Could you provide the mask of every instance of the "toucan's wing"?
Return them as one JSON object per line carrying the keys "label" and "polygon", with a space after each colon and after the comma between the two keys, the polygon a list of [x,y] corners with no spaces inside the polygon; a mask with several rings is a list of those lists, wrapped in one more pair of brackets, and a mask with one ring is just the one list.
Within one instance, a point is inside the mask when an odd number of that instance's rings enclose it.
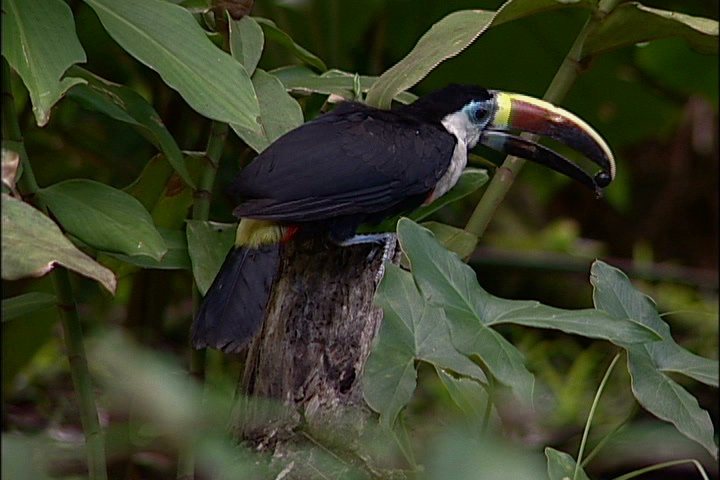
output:
{"label": "toucan's wing", "polygon": [[282,221],[315,221],[343,215],[381,212],[399,204],[408,197],[429,194],[450,164],[456,140],[441,127],[419,122],[392,111],[384,111],[358,104],[344,104],[333,111],[286,134],[266,149],[234,179],[230,192],[243,200],[234,212],[235,216]]}

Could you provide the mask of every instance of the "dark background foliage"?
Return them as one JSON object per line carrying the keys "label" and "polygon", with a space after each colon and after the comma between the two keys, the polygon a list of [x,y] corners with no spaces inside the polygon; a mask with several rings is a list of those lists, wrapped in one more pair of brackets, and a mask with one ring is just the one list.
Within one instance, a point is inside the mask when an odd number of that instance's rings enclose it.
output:
{"label": "dark background foliage", "polygon": [[[533,299],[564,308],[582,308],[591,305],[591,286],[587,280],[591,262],[598,257],[625,270],[637,286],[656,300],[679,343],[699,355],[717,359],[718,311],[718,56],[698,52],[682,39],[670,38],[611,51],[581,65],[582,73],[562,105],[587,120],[606,138],[618,157],[618,177],[601,201],[578,185],[535,165],[526,165],[470,260],[481,285],[494,295],[515,299]],[[446,14],[465,8],[497,9],[501,1],[368,0],[363,2],[266,0],[256,3],[252,15],[272,19],[280,28],[332,68],[378,76],[407,54],[421,35]],[[16,74],[10,78],[26,149],[41,188],[69,178],[88,178],[123,190],[136,180],[157,150],[135,129],[85,107],[73,90],[56,106],[46,127],[38,128],[26,90]],[[582,8],[567,8],[538,14],[493,28],[458,56],[443,63],[412,90],[419,96],[449,83],[466,83],[542,96],[588,16]],[[3,431],[42,432],[51,429],[58,438],[76,439],[80,422],[52,308],[33,311],[23,322],[3,322]],[[499,330],[526,354],[530,366],[552,399],[553,408],[532,414],[516,410],[507,416],[514,437],[529,446],[552,445],[572,452],[596,387],[607,365],[609,346],[547,331],[503,327]],[[106,258],[120,274],[117,294],[112,298],[90,279],[72,277],[83,325],[89,334],[117,325],[149,347],[183,360],[187,353],[187,332],[191,317],[191,277],[185,270],[123,270]],[[86,2],[70,1],[79,38],[87,55],[86,69],[108,80],[134,89],[153,106],[183,151],[204,151],[211,123],[195,111],[151,69],[138,62],[114,42]],[[627,435],[632,448],[608,447],[589,471],[603,478],[670,457],[664,449],[670,444],[684,457],[705,458],[703,450],[673,436],[642,413]],[[464,421],[433,372],[421,366],[419,388],[407,412],[417,438],[432,438],[442,424]],[[152,442],[111,458],[112,478],[171,478],[173,453],[155,437]],[[230,223],[232,206],[223,191],[234,173],[255,155],[232,133],[223,150],[209,219]],[[616,425],[629,413],[631,400],[619,392],[629,384],[626,372],[611,381],[597,420],[601,425]],[[653,0],[643,4],[718,20],[718,2]],[[434,219],[462,227],[480,196],[480,191],[440,211]],[[286,48],[267,40],[259,67],[269,71],[297,62]],[[3,299],[31,290],[52,291],[48,277],[3,282]],[[695,383],[684,384],[710,412],[717,431],[717,391]],[[227,380],[239,369],[237,360],[210,356],[211,373]],[[326,97],[316,94],[299,97],[306,121],[318,115]],[[679,467],[654,478],[698,478],[693,468]],[[111,408],[102,407],[105,422],[115,414]],[[71,462],[58,468],[72,473],[78,468]],[[451,433],[442,450],[458,439]],[[444,468],[442,454],[433,468]],[[717,478],[716,466],[706,467]]]}

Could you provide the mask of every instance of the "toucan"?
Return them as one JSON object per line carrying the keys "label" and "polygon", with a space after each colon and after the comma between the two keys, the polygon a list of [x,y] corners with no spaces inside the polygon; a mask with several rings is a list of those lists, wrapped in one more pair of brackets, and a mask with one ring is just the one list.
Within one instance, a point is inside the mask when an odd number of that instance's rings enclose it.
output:
{"label": "toucan", "polygon": [[[191,343],[196,349],[208,347],[227,352],[237,352],[243,349],[260,329],[273,285],[278,272],[283,245],[294,239],[322,237],[342,246],[376,241],[383,236],[355,234],[360,224],[377,223],[391,216],[410,211],[443,195],[455,185],[467,163],[468,151],[478,144],[545,165],[576,180],[599,193],[615,177],[615,162],[608,145],[588,124],[570,112],[533,97],[486,89],[478,86],[453,84],[424,96],[412,103],[385,110],[349,101],[283,135],[263,151],[233,179],[228,192],[240,202],[232,213],[240,219],[234,246],[228,254],[206,295],[191,328]],[[602,169],[593,176],[568,159],[547,147],[521,136],[522,132],[549,137],[577,151]]]}

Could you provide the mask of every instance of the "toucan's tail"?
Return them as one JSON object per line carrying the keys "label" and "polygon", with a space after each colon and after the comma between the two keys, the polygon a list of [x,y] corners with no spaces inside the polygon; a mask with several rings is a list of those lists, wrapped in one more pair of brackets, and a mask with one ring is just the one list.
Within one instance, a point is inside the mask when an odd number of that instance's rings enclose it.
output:
{"label": "toucan's tail", "polygon": [[209,347],[226,352],[238,352],[247,345],[262,325],[273,284],[279,268],[280,252],[281,244],[274,243],[253,248],[245,247],[235,247],[229,252],[205,297],[198,314],[191,328],[191,339],[193,347],[197,349]]}

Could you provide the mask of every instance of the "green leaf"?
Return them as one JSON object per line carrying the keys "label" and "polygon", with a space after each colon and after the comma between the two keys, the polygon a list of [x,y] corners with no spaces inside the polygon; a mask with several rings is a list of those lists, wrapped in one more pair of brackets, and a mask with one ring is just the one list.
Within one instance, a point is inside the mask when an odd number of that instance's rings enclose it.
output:
{"label": "green leaf", "polygon": [[[485,415],[490,400],[486,389],[477,381],[469,378],[461,377],[455,377],[444,370],[436,367],[436,373],[445,387],[454,403],[458,406],[471,421],[480,426],[486,420]],[[494,423],[499,425],[499,418],[495,409],[491,407],[492,409],[492,415],[490,418]]]}
{"label": "green leaf", "polygon": [[[164,242],[167,248],[167,251],[160,260],[156,260],[151,257],[145,256],[132,256],[113,253],[106,253],[110,256],[118,259],[128,264],[143,268],[167,270],[191,270],[191,263],[189,258],[185,232],[166,228],[158,227],[158,231],[161,235]],[[124,271],[120,268],[118,273],[120,277]]]}
{"label": "green leaf", "polygon": [[377,344],[367,362],[363,378],[363,392],[368,405],[381,414],[381,421],[389,426],[393,424],[399,412],[410,400],[414,391],[417,372],[414,362],[423,361],[442,369],[448,369],[460,374],[486,382],[486,377],[480,367],[460,353],[452,346],[442,310],[426,302],[417,289],[410,274],[393,265],[388,264],[382,281],[377,290],[375,302],[383,308],[384,316]]}
{"label": "green leaf", "polygon": [[466,355],[477,355],[500,382],[511,387],[516,396],[527,404],[532,404],[534,378],[524,365],[522,354],[498,333],[488,327],[487,323],[511,310],[534,305],[534,302],[525,302],[506,300],[490,296],[478,284],[474,272],[455,255],[442,247],[427,229],[423,228],[405,217],[398,222],[398,237],[403,251],[410,260],[413,275],[427,302],[443,307],[449,323],[453,346]]}
{"label": "green leaf", "polygon": [[232,56],[243,64],[248,75],[252,76],[262,55],[264,43],[264,37],[262,29],[258,23],[251,17],[245,16],[238,20],[229,19],[229,37],[230,49]]}
{"label": "green leaf", "polygon": [[610,341],[616,345],[623,346],[631,344],[653,342],[661,340],[661,336],[651,328],[624,318],[619,319],[599,310],[592,309],[566,310],[543,305],[538,302],[533,306],[517,310],[513,310],[489,323],[491,325],[509,323],[540,328],[555,329],[567,333]]}
{"label": "green leaf", "polygon": [[75,33],[75,27],[72,12],[69,6],[61,0],[7,0],[3,2],[2,39],[2,53],[12,67],[20,76],[29,92],[37,124],[42,127],[49,121],[51,108],[71,86],[84,82],[77,78],[67,78],[61,79],[66,70],[73,64],[87,61],[85,53]]}
{"label": "green leaf", "polygon": [[652,299],[635,289],[625,274],[620,270],[600,261],[595,261],[591,269],[591,282],[594,287],[593,297],[596,307],[605,311],[616,318],[627,318],[643,324],[659,334],[663,341],[650,343],[643,346],[658,369],[682,374],[712,386],[718,386],[719,369],[717,362],[694,355],[677,344],[672,337],[669,325],[662,320]]}
{"label": "green leaf", "polygon": [[106,30],[125,50],[144,64],[157,71],[168,86],[178,91],[191,107],[206,117],[223,122],[240,124],[251,130],[260,129],[255,120],[259,113],[259,106],[248,75],[242,65],[212,43],[190,13],[182,7],[160,0],[126,0],[119,2],[112,0],[85,0],[97,14]]}
{"label": "green leaf", "polygon": [[382,108],[388,108],[392,99],[399,93],[413,86],[421,80],[431,71],[445,60],[455,56],[467,47],[489,28],[517,19],[545,11],[559,8],[580,6],[588,8],[593,6],[592,0],[509,0],[496,12],[481,10],[464,10],[451,13],[433,25],[420,39],[410,53],[383,74],[370,90],[366,99],[368,104]]}
{"label": "green leaf", "polygon": [[257,93],[261,112],[260,119],[261,131],[252,131],[238,124],[230,124],[234,131],[250,146],[259,153],[281,136],[291,130],[301,125],[304,121],[302,110],[296,100],[288,94],[284,86],[275,76],[257,68],[252,79],[253,84]]}
{"label": "green leaf", "polygon": [[79,85],[70,90],[68,95],[79,103],[86,107],[100,112],[112,118],[135,126],[154,145],[161,150],[175,170],[187,184],[194,188],[194,183],[187,169],[182,152],[153,107],[140,95],[130,88],[110,82],[90,72],[79,67],[71,67],[70,73],[86,81],[85,85]]}
{"label": "green leaf", "polygon": [[591,282],[594,288],[593,296],[596,307],[617,318],[629,318],[644,324],[656,331],[663,337],[663,341],[628,347],[628,367],[632,380],[632,391],[641,405],[660,419],[670,422],[683,434],[705,447],[713,456],[717,457],[717,448],[714,442],[713,425],[707,411],[701,408],[695,398],[663,372],[670,371],[683,374],[712,385],[718,385],[718,365],[691,354],[675,343],[670,333],[670,328],[660,317],[651,299],[634,288],[623,272],[597,260],[591,268]]}
{"label": "green leaf", "polygon": [[154,225],[151,216],[139,201],[126,193],[98,182],[82,179],[74,179],[55,184],[40,191],[40,196],[65,230],[83,242],[99,250],[130,255],[144,255],[160,260],[167,250],[164,241]]}
{"label": "green leaf", "polygon": [[237,224],[226,224],[197,220],[188,220],[186,232],[189,257],[191,261],[194,278],[200,292],[204,295],[210,287],[222,264],[227,254],[234,244]]}
{"label": "green leaf", "polygon": [[704,446],[713,457],[717,458],[717,447],[714,440],[714,434],[712,421],[707,411],[699,406],[697,399],[681,386],[659,370],[643,346],[633,346],[628,348],[628,367],[631,377],[633,394],[641,405],[654,415],[663,420],[672,423],[682,434]]}
{"label": "green leaf", "polygon": [[56,224],[49,218],[27,204],[13,198],[6,194],[2,194],[2,278],[6,280],[15,280],[20,278],[41,276],[51,270],[56,263],[99,282],[113,294],[116,287],[116,280],[111,271],[100,265],[75,247],[62,233]]}
{"label": "green leaf", "polygon": [[582,56],[596,55],[609,50],[668,37],[681,37],[692,47],[703,53],[714,54],[718,53],[718,22],[712,19],[688,15],[677,12],[647,7],[637,2],[628,2],[620,5],[616,8],[603,20],[599,26],[584,42]]}
{"label": "green leaf", "polygon": [[381,108],[389,108],[391,101],[398,93],[411,87],[420,81],[433,69],[443,61],[458,54],[475,40],[483,31],[489,27],[495,13],[490,11],[480,10],[464,10],[451,13],[432,26],[420,39],[411,52],[400,61],[381,75],[380,79],[375,83],[368,93],[366,100],[369,105]]}
{"label": "green leaf", "polygon": [[578,480],[590,480],[590,479],[581,467],[578,471],[578,476],[574,477],[576,462],[574,458],[565,452],[559,451],[550,447],[545,447],[545,454],[547,458],[547,468],[549,480],[569,480],[575,478]]}
{"label": "green leaf", "polygon": [[18,318],[34,312],[38,310],[44,309],[55,306],[57,299],[55,295],[42,292],[30,292],[2,300],[2,322],[4,322]]}
{"label": "green leaf", "polygon": [[502,299],[488,294],[477,282],[474,271],[459,258],[442,247],[430,232],[408,219],[401,219],[398,224],[398,237],[402,248],[409,259],[416,282],[428,301],[443,308],[449,321],[453,344],[466,355],[478,355],[498,380],[512,387],[518,397],[527,400],[532,398],[533,378],[525,368],[520,352],[489,327],[504,323],[560,330],[569,333],[607,340],[622,346],[632,343],[649,342],[661,338],[652,327],[625,317],[618,318],[596,310],[564,310],[544,305],[534,301],[522,301]]}
{"label": "green leaf", "polygon": [[[355,100],[353,89],[356,76],[355,74],[335,69],[331,69],[319,75],[305,66],[294,65],[278,68],[270,72],[278,77],[287,90],[303,94],[314,93],[339,96],[347,100]],[[379,77],[359,75],[360,89],[364,93],[369,90]],[[393,98],[402,104],[409,104],[416,100],[416,96],[408,92],[401,92]]]}
{"label": "green leaf", "polygon": [[459,228],[437,222],[426,222],[421,225],[431,231],[437,240],[447,249],[457,254],[460,258],[464,258],[470,255],[474,250],[478,241],[478,237],[471,233]]}
{"label": "green leaf", "polygon": [[310,66],[320,71],[324,71],[328,68],[321,59],[296,43],[292,39],[288,34],[283,31],[272,21],[268,19],[260,17],[253,17],[256,22],[261,26],[267,39],[271,41],[275,42],[289,50],[297,59]]}
{"label": "green leaf", "polygon": [[654,345],[648,349],[655,361],[659,370],[666,372],[680,373],[707,385],[718,387],[719,368],[716,360],[706,358],[693,354],[676,343],[665,341],[658,345]]}

